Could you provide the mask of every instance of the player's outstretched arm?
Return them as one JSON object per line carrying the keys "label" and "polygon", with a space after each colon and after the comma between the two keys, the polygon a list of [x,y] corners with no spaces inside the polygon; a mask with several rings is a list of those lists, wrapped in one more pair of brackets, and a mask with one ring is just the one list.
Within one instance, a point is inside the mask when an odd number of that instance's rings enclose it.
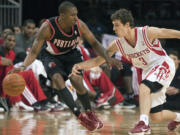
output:
{"label": "player's outstretched arm", "polygon": [[162,38],[166,39],[171,38],[175,38],[180,39],[180,31],[172,29],[161,28],[153,27],[149,27],[147,31],[147,35],[149,40],[150,40],[150,42],[154,41],[154,39],[160,38],[158,39]]}
{"label": "player's outstretched arm", "polygon": [[[104,63],[105,61],[103,57],[99,56],[98,57],[82,62],[74,65],[73,69],[72,70],[72,74],[75,75],[80,74],[79,70],[89,70],[91,68],[96,67]],[[118,47],[116,45],[114,40],[109,46],[107,49],[107,54],[111,57],[114,53],[118,51]],[[120,68],[122,68],[122,65],[120,61],[115,60],[111,58],[110,58],[113,62],[113,64]]]}

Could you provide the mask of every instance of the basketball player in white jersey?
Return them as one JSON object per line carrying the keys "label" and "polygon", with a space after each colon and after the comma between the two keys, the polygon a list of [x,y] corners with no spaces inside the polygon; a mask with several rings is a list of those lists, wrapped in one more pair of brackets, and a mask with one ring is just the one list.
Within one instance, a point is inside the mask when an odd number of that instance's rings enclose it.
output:
{"label": "basketball player in white jersey", "polygon": [[[134,20],[132,16],[131,12],[125,9],[120,9],[115,12],[111,17],[113,25],[113,29],[119,38],[113,41],[109,46],[107,50],[109,55],[112,56],[115,52],[119,51],[122,55],[122,59],[130,63],[134,66],[142,69],[142,81],[139,87],[140,115],[140,119],[133,129],[129,131],[129,134],[146,134],[150,133],[149,117],[154,121],[158,122],[163,121],[172,120],[168,126],[169,130],[175,130],[176,126],[180,124],[180,114],[169,111],[163,109],[163,104],[165,101],[165,95],[166,89],[170,84],[174,76],[175,72],[175,66],[173,61],[168,56],[165,51],[162,47],[158,39],[163,38],[180,38],[180,31],[169,29],[153,27],[143,26],[145,27],[134,27]],[[102,57],[98,56],[99,57],[77,64],[73,67],[72,74],[77,74],[80,72],[77,70],[85,70],[94,67],[98,66],[106,61]],[[116,64],[122,65],[120,62]]]}

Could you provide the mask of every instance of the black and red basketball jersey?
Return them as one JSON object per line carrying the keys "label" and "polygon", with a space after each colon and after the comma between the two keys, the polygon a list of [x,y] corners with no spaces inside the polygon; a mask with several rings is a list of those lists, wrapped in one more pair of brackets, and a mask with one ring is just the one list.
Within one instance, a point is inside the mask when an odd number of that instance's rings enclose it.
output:
{"label": "black and red basketball jersey", "polygon": [[46,40],[46,50],[50,53],[54,55],[59,55],[64,54],[75,48],[77,48],[76,47],[78,43],[78,38],[81,34],[79,25],[79,21],[77,20],[76,24],[72,27],[72,31],[71,34],[68,34],[63,31],[61,27],[58,23],[58,17],[53,17],[51,18],[46,20],[46,21],[49,25],[51,27],[52,33],[51,38],[48,40]]}

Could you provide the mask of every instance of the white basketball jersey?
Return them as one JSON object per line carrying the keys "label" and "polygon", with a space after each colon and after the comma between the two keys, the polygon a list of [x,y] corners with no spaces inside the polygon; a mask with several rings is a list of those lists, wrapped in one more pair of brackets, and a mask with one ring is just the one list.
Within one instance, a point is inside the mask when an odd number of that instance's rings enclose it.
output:
{"label": "white basketball jersey", "polygon": [[125,38],[118,38],[116,41],[116,43],[123,57],[130,62],[134,66],[142,69],[145,70],[151,69],[152,67],[161,63],[166,59],[170,59],[169,58],[164,49],[162,48],[160,43],[158,39],[157,39],[151,44],[147,37],[147,26],[143,27],[136,27],[135,30],[136,42],[134,47],[131,46]]}

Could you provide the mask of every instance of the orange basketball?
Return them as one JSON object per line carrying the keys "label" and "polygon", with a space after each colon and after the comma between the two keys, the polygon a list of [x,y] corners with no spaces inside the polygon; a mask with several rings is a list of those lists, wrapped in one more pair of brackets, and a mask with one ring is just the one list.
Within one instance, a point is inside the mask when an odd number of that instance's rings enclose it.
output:
{"label": "orange basketball", "polygon": [[23,77],[16,73],[12,73],[12,74],[5,75],[7,76],[4,78],[2,86],[3,86],[3,90],[7,95],[12,96],[17,96],[19,95],[24,91],[26,83]]}

